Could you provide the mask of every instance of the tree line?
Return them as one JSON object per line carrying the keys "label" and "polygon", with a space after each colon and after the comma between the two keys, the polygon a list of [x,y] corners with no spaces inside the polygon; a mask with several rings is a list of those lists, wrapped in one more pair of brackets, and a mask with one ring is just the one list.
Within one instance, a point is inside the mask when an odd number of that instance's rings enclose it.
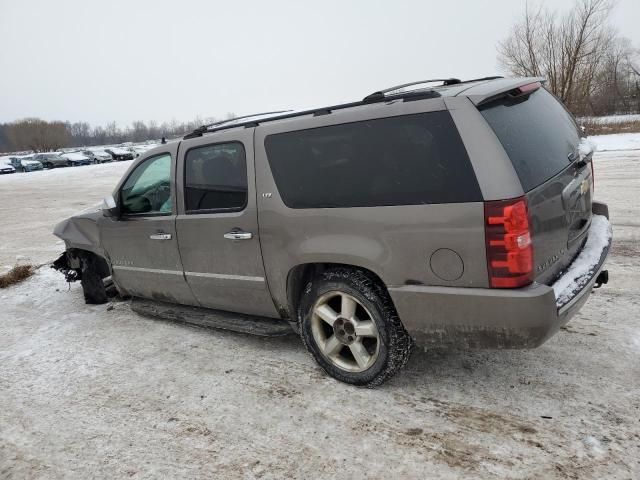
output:
{"label": "tree line", "polygon": [[[163,137],[168,138],[181,136],[202,124],[215,122],[214,118],[197,118],[188,122],[175,121],[159,123],[153,120],[146,123],[141,120],[132,122],[129,126],[121,127],[115,122],[111,122],[104,126],[92,126],[87,122],[77,122],[47,121],[37,118],[28,118],[8,123],[0,123],[0,152],[6,153],[31,150],[35,152],[54,151],[60,148],[118,144],[126,142],[142,142],[148,140],[157,140]],[[225,119],[230,119],[235,116],[229,112]]]}
{"label": "tree line", "polygon": [[616,3],[612,0],[577,0],[573,7],[563,14],[549,9],[542,4],[532,7],[529,3],[520,20],[516,22],[508,36],[498,46],[498,62],[509,73],[518,76],[541,76],[547,79],[547,87],[577,116],[640,113],[640,52],[610,24],[610,15]]}

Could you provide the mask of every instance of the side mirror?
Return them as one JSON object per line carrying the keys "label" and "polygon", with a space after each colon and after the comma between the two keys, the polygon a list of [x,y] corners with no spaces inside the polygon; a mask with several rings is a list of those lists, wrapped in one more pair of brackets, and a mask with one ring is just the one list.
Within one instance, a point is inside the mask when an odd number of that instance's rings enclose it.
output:
{"label": "side mirror", "polygon": [[102,206],[102,210],[103,216],[108,217],[113,217],[118,218],[120,215],[120,210],[113,196],[109,195],[109,196],[104,198]]}

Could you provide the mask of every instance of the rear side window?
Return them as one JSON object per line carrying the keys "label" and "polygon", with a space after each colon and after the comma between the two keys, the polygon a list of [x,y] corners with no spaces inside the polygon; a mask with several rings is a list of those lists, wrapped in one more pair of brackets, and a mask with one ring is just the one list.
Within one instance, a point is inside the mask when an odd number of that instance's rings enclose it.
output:
{"label": "rear side window", "polygon": [[265,145],[269,162],[280,194],[285,204],[291,208],[363,207],[466,202],[482,201],[482,196],[465,149],[449,113],[445,111],[363,121],[266,136]]}
{"label": "rear side window", "polygon": [[480,111],[492,128],[511,160],[525,192],[529,191],[550,179],[570,164],[569,156],[575,153],[579,142],[579,136],[575,122],[559,101],[545,89],[541,88],[530,95],[528,99],[517,101],[506,99],[493,104]]}
{"label": "rear side window", "polygon": [[245,149],[240,142],[229,143],[209,145],[190,149],[185,156],[185,203],[187,213],[203,213],[219,211],[230,211],[241,210],[247,205],[247,175]]}

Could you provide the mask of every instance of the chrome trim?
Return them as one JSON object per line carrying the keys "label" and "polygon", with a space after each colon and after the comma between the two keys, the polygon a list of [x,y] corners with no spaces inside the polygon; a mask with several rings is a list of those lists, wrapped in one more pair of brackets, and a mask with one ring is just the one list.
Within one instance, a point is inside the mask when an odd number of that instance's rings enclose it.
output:
{"label": "chrome trim", "polygon": [[185,275],[189,276],[209,278],[213,278],[231,280],[237,280],[257,282],[263,282],[265,281],[264,277],[252,276],[233,275],[227,274],[206,273],[198,272],[185,272]]}
{"label": "chrome trim", "polygon": [[159,233],[155,234],[151,234],[149,238],[153,240],[170,240],[172,237],[173,236],[169,233]]}
{"label": "chrome trim", "polygon": [[115,265],[111,266],[115,270],[122,270],[138,272],[149,273],[172,274],[179,275],[183,275],[183,271],[173,270],[169,270],[146,268]]}
{"label": "chrome trim", "polygon": [[238,231],[230,231],[232,232],[225,233],[224,236],[225,239],[238,240],[247,240],[252,238],[253,237],[252,233],[248,232]]}

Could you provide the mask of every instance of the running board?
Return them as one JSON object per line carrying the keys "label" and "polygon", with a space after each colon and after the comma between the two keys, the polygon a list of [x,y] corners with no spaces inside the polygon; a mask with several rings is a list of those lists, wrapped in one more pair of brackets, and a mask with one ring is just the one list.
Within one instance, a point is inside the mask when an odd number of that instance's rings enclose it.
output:
{"label": "running board", "polygon": [[242,314],[174,304],[137,298],[134,297],[131,302],[131,309],[138,314],[166,320],[237,332],[266,337],[284,336],[294,332],[287,321],[269,318]]}

